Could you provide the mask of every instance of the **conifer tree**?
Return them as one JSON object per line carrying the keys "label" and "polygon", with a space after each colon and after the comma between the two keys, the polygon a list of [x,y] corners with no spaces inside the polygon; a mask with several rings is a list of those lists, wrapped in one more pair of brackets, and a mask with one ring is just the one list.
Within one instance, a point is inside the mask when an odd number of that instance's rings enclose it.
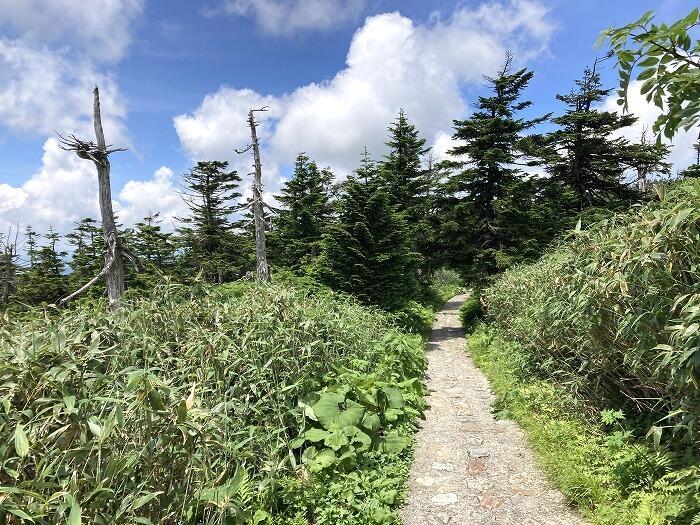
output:
{"label": "conifer tree", "polygon": [[[71,272],[68,278],[71,289],[78,289],[91,279],[98,275],[104,265],[104,243],[101,226],[98,221],[91,218],[85,218],[75,224],[73,231],[66,235],[66,239],[73,248],[72,257],[69,264]],[[88,290],[87,293],[104,293],[97,288],[93,290]]]}
{"label": "conifer tree", "polygon": [[521,94],[534,74],[524,68],[511,73],[512,56],[508,54],[504,65],[495,78],[485,77],[493,93],[479,98],[477,109],[468,120],[455,121],[454,139],[463,142],[451,150],[449,154],[469,159],[456,165],[458,171],[451,176],[446,187],[451,197],[451,216],[446,222],[444,230],[445,241],[451,245],[453,259],[460,265],[470,279],[481,280],[528,256],[532,246],[538,244],[531,239],[534,226],[524,210],[534,198],[532,184],[523,183],[523,172],[515,165],[525,157],[523,138],[524,132],[547,119],[550,115],[530,120],[522,119],[516,115],[531,105],[531,101],[520,101]]}
{"label": "conifer tree", "polygon": [[235,171],[227,171],[228,163],[220,161],[199,162],[183,177],[185,187],[184,198],[191,214],[179,219],[186,225],[178,230],[184,251],[182,260],[186,272],[202,272],[203,276],[208,282],[217,283],[224,282],[240,273],[240,261],[234,250],[235,246],[230,216],[240,207],[233,202],[241,196],[238,190],[241,179]]}
{"label": "conifer tree", "polygon": [[594,207],[616,207],[640,200],[644,196],[636,186],[636,180],[626,176],[626,170],[650,172],[667,171],[668,167],[663,161],[668,149],[656,144],[633,144],[624,137],[620,137],[618,132],[633,125],[638,119],[631,114],[623,115],[598,109],[596,105],[609,95],[612,90],[603,88],[595,63],[593,68],[586,68],[582,79],[575,81],[576,87],[567,95],[557,95],[557,99],[565,103],[568,107],[564,114],[552,120],[560,128],[547,136],[547,146],[545,150],[544,161],[552,183],[561,185],[570,189],[574,200],[568,204],[578,210]]}
{"label": "conifer tree", "polygon": [[404,214],[409,225],[418,228],[425,219],[427,208],[426,200],[429,190],[429,178],[421,165],[421,157],[430,149],[425,147],[426,140],[421,138],[415,126],[409,122],[403,110],[400,110],[398,117],[388,130],[390,138],[386,144],[389,148],[389,152],[380,166],[380,172],[392,205],[400,212]]}
{"label": "conifer tree", "polygon": [[135,224],[134,240],[133,243],[138,255],[145,267],[146,272],[153,269],[161,271],[165,271],[172,265],[174,257],[175,247],[172,233],[163,231],[160,217],[160,213],[151,213]]}
{"label": "conifer tree", "polygon": [[694,143],[693,148],[695,155],[695,162],[680,172],[679,175],[682,177],[696,178],[700,178],[700,136],[697,141]]}
{"label": "conifer tree", "polygon": [[322,236],[331,216],[330,191],[333,175],[329,170],[320,170],[306,154],[302,153],[297,156],[293,177],[284,186],[278,200],[284,205],[276,216],[274,233],[271,237],[271,254],[276,262],[296,270],[307,268],[320,253]]}
{"label": "conifer tree", "polygon": [[37,234],[30,225],[27,225],[25,231],[25,242],[27,247],[26,250],[30,270],[36,263],[37,261],[37,256],[38,246],[36,238],[37,238]]}
{"label": "conifer tree", "polygon": [[391,204],[390,198],[379,177],[375,164],[365,157],[361,167],[344,185],[339,204],[338,222],[330,226],[323,240],[323,252],[317,263],[316,271],[321,280],[336,290],[352,293],[362,301],[390,310],[399,308],[415,296],[417,289],[417,278],[418,254],[412,251],[405,220]]}
{"label": "conifer tree", "polygon": [[50,226],[44,237],[46,244],[37,247],[35,264],[23,273],[17,292],[17,297],[22,301],[27,301],[34,304],[45,302],[55,303],[67,293],[67,287],[64,257],[68,254],[64,251],[58,251],[58,244],[61,236]]}

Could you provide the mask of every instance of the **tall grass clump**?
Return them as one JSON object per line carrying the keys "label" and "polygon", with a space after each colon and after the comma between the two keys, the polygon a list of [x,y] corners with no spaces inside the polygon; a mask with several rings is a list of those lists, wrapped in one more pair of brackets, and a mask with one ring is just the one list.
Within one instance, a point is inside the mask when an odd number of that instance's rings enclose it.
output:
{"label": "tall grass clump", "polygon": [[[306,492],[330,507],[329,472],[361,471],[381,453],[390,467],[392,458],[407,453],[413,421],[423,410],[421,379],[425,364],[420,338],[403,335],[391,329],[391,320],[384,314],[330,294],[312,294],[278,286],[247,285],[212,289],[165,284],[148,297],[128,298],[115,315],[110,315],[105,305],[82,306],[54,315],[38,313],[26,321],[0,321],[0,523],[124,523],[161,524],[325,523],[339,520],[331,511],[322,519],[298,495]],[[362,514],[391,516],[390,508],[399,497],[376,490],[368,500],[346,508],[347,523],[374,523]],[[383,488],[399,491],[403,479],[399,474]]]}
{"label": "tall grass clump", "polygon": [[679,184],[663,196],[660,204],[643,207],[629,214],[612,217],[585,230],[575,232],[562,248],[536,263],[507,271],[486,293],[489,317],[506,337],[520,343],[537,361],[541,369],[592,400],[623,408],[631,415],[646,417],[655,440],[673,436],[677,441],[697,447],[700,398],[700,180]]}

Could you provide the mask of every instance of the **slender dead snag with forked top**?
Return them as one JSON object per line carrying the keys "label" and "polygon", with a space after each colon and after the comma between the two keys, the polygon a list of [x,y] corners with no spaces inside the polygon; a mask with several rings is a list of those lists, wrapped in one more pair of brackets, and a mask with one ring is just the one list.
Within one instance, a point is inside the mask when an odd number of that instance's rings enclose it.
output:
{"label": "slender dead snag with forked top", "polygon": [[251,109],[248,114],[248,122],[251,132],[251,143],[246,149],[235,151],[240,154],[252,149],[254,160],[254,181],[252,189],[253,195],[253,201],[252,205],[253,211],[255,230],[256,243],[257,277],[259,281],[269,281],[270,277],[268,264],[266,255],[264,213],[264,204],[262,200],[262,171],[259,144],[254,116],[255,112],[267,111],[267,106],[259,109]]}
{"label": "slender dead snag with forked top", "polygon": [[59,301],[63,304],[86,290],[104,276],[106,281],[107,292],[110,308],[113,312],[117,308],[118,302],[125,290],[125,284],[123,258],[125,254],[118,237],[112,205],[110,179],[110,169],[109,154],[119,151],[125,151],[121,148],[112,148],[106,144],[101,120],[99,94],[98,86],[95,86],[93,111],[94,115],[94,126],[97,143],[80,141],[72,134],[66,137],[60,135],[60,147],[67,151],[74,151],[79,158],[93,161],[97,169],[99,193],[99,201],[105,249],[105,265],[100,273],[78,290]]}

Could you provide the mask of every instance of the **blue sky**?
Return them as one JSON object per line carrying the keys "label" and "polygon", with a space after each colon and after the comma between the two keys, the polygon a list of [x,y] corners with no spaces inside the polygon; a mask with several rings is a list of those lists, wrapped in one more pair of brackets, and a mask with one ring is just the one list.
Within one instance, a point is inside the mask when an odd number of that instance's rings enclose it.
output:
{"label": "blue sky", "polygon": [[[153,0],[97,0],[89,12],[72,0],[0,0],[0,225],[32,223],[42,228],[50,224],[64,230],[83,215],[97,215],[92,166],[57,150],[51,131],[75,131],[89,138],[90,84],[101,84],[108,142],[129,146],[129,151],[113,156],[113,194],[122,219],[131,223],[149,211],[162,211],[169,221],[183,210],[176,193],[177,177],[198,159],[225,158],[244,173],[250,160],[231,153],[246,142],[244,114],[249,106],[267,104],[273,108],[262,124],[267,189],[274,193],[287,173],[296,152],[305,151],[342,174],[352,169],[363,144],[380,157],[384,130],[399,107],[404,107],[439,154],[449,147],[450,119],[464,117],[483,88],[482,74],[494,73],[506,49],[514,49],[518,62],[536,72],[526,96],[534,101],[533,115],[563,110],[553,95],[566,91],[596,55],[594,43],[601,29],[630,21],[652,8],[660,20],[677,20],[696,5],[688,0],[617,2],[597,0],[390,1],[348,0],[209,0],[204,2]],[[673,160],[680,166],[687,161],[690,136],[678,138]],[[655,112],[641,103],[636,109],[645,122],[652,122]],[[607,84],[614,88],[616,76],[611,64],[602,71]]]}

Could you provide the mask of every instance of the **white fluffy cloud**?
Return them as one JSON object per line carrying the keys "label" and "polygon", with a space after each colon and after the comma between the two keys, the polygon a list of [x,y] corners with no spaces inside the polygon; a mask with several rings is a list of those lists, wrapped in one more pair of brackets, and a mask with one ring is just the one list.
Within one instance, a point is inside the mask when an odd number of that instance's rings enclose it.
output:
{"label": "white fluffy cloud", "polygon": [[331,165],[340,173],[346,173],[356,167],[364,144],[376,156],[385,153],[386,128],[402,107],[426,137],[444,149],[453,119],[465,114],[468,105],[461,90],[470,85],[479,85],[484,74],[493,74],[502,63],[507,48],[513,50],[520,62],[546,50],[553,27],[542,4],[529,0],[484,3],[474,10],[465,7],[459,8],[445,21],[435,14],[428,24],[417,24],[397,13],[384,14],[370,17],[354,36],[347,55],[346,67],[327,82],[309,84],[281,97],[264,96],[247,89],[221,88],[215,93],[206,96],[201,105],[192,114],[175,117],[175,127],[184,148],[194,159],[215,158],[232,159],[230,152],[246,143],[245,114],[250,106],[266,104],[274,108],[264,129],[267,147],[263,159],[275,173],[278,165],[289,165],[298,152],[305,151],[322,165]]}
{"label": "white fluffy cloud", "polygon": [[311,30],[329,30],[359,16],[365,7],[366,0],[225,0],[216,7],[205,11],[206,15],[214,15],[220,13],[253,18],[261,29],[268,34],[288,36],[297,32]]}
{"label": "white fluffy cloud", "polygon": [[126,140],[126,131],[124,123],[126,109],[115,81],[110,75],[98,72],[90,61],[68,56],[60,52],[52,52],[45,48],[31,48],[18,41],[0,39],[0,124],[13,132],[51,134],[55,131],[76,133],[92,135],[92,89],[96,83],[100,86],[105,132],[111,142],[123,144]]}
{"label": "white fluffy cloud", "polygon": [[95,59],[112,61],[122,58],[132,39],[132,29],[134,22],[143,11],[143,0],[99,0],[87,3],[74,0],[0,0],[0,27],[5,34],[12,33],[26,44],[33,45],[50,45],[60,48],[72,48]]}
{"label": "white fluffy cloud", "polygon": [[[99,0],[89,5],[71,0],[0,0],[0,93],[0,128],[19,135],[48,136],[57,131],[61,133],[75,133],[78,137],[89,139],[94,137],[92,118],[93,101],[92,92],[94,86],[99,84],[103,124],[108,142],[121,146],[129,145],[126,123],[126,106],[113,75],[104,69],[124,57],[132,38],[135,23],[143,9],[143,0]],[[45,141],[41,168],[21,185],[0,184],[0,227],[30,223],[42,232],[51,224],[61,231],[68,230],[73,222],[87,216],[98,216],[96,176],[94,165],[59,149],[56,137]],[[123,208],[126,213],[138,209],[139,200],[126,194]]]}
{"label": "white fluffy cloud", "polygon": [[[76,155],[60,150],[57,139],[51,138],[45,142],[41,168],[21,186],[15,187],[8,184],[0,184],[0,231],[7,231],[10,225],[23,227],[30,223],[37,231],[45,231],[50,225],[61,232],[68,232],[75,222],[85,217],[99,218],[99,211],[96,170],[92,162],[80,159]],[[126,225],[131,225],[151,212],[160,212],[166,226],[172,223],[174,217],[183,213],[184,209],[182,200],[173,181],[173,171],[166,167],[160,167],[151,180],[139,181],[131,180],[126,183],[113,203],[121,221]]]}
{"label": "white fluffy cloud", "polygon": [[164,166],[155,171],[152,179],[144,181],[131,180],[127,182],[119,193],[119,199],[115,204],[121,222],[131,225],[139,221],[149,214],[160,213],[160,219],[164,222],[163,227],[167,229],[177,222],[177,218],[187,214],[187,207],[179,192],[174,179],[174,172],[169,168]]}
{"label": "white fluffy cloud", "polygon": [[[633,141],[639,141],[645,129],[648,130],[648,139],[654,140],[651,129],[657,117],[661,114],[661,110],[651,102],[647,102],[645,96],[640,93],[642,81],[633,81],[630,85],[628,94],[629,112],[638,117],[638,121],[632,126],[624,130],[621,135]],[[688,131],[680,130],[671,142],[664,140],[670,147],[671,151],[668,160],[673,166],[673,173],[685,168],[695,161],[696,153],[691,146],[697,141],[700,130],[700,126],[696,126]],[[614,112],[622,112],[621,106],[617,105],[617,95],[610,95],[603,103],[603,110]]]}

